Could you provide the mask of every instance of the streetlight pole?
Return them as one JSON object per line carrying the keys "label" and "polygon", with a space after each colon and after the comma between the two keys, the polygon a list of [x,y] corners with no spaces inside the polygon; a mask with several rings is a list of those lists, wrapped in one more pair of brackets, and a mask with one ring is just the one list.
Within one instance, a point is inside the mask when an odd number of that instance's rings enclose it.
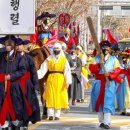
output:
{"label": "streetlight pole", "polygon": [[[101,29],[102,28],[101,25],[101,10],[99,10],[99,5],[98,7],[97,5],[97,32],[98,42],[100,42],[102,36]],[[98,0],[98,6],[99,4],[100,4],[99,0]]]}

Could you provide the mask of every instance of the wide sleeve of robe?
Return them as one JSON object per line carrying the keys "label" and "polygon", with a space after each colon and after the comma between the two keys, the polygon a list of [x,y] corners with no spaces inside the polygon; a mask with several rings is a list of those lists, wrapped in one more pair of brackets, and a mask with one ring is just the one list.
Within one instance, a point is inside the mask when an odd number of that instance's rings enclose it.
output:
{"label": "wide sleeve of robe", "polygon": [[72,78],[71,71],[68,61],[66,60],[64,71],[64,75],[66,84],[72,84]]}
{"label": "wide sleeve of robe", "polygon": [[92,74],[98,74],[100,70],[100,64],[90,64],[89,66],[89,70],[90,70]]}
{"label": "wide sleeve of robe", "polygon": [[85,66],[87,62],[87,60],[86,62],[87,58],[85,54],[84,53],[81,60],[82,62],[82,66]]}
{"label": "wide sleeve of robe", "polygon": [[109,78],[112,80],[114,80],[118,83],[120,83],[122,78],[120,75],[121,71],[120,64],[118,60],[116,59],[115,58],[114,66],[114,70],[113,71],[109,73]]}
{"label": "wide sleeve of robe", "polygon": [[35,89],[39,91],[40,87],[39,86],[38,76],[37,73],[34,63],[33,58],[31,56],[27,55],[29,62],[30,66],[29,64],[30,70],[30,72],[31,80],[35,88]]}

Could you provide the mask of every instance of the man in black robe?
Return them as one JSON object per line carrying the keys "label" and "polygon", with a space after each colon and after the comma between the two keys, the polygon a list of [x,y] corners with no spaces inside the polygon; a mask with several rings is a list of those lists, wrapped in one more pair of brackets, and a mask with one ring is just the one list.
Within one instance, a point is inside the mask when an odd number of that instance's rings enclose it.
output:
{"label": "man in black robe", "polygon": [[[26,116],[23,110],[23,103],[22,96],[23,98],[21,87],[21,83],[20,85],[19,79],[24,75],[26,71],[25,64],[24,60],[20,53],[17,53],[15,49],[15,45],[17,41],[17,39],[13,36],[7,36],[2,38],[5,48],[1,48],[0,51],[0,123],[2,130],[8,130],[10,125],[10,122],[14,122],[12,123],[15,124],[12,130],[16,130],[17,128],[18,120],[24,116],[26,119]],[[15,105],[12,99],[12,95],[16,96]]]}
{"label": "man in black robe", "polygon": [[23,129],[23,130],[27,130],[28,128],[28,124],[30,120],[33,124],[39,121],[40,121],[40,109],[38,100],[36,95],[35,90],[38,91],[40,91],[39,82],[38,83],[38,78],[36,70],[33,59],[29,54],[24,52],[24,48],[23,45],[27,44],[27,42],[22,40],[22,39],[19,38],[17,41],[17,47],[16,45],[17,51],[18,52],[20,52],[24,59],[26,68],[26,72],[24,76],[23,75],[22,80],[26,81],[22,84],[23,92],[28,103],[30,105],[31,113],[30,113],[28,108],[27,111],[28,109],[27,115],[28,113],[28,118],[27,120],[23,120],[23,121],[20,127],[24,128]]}

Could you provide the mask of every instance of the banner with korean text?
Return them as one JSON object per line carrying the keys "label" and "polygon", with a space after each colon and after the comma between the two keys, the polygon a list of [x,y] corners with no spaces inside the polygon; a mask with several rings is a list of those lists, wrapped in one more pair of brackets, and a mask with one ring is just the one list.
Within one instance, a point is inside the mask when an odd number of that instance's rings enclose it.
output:
{"label": "banner with korean text", "polygon": [[0,0],[0,34],[34,34],[35,32],[35,0]]}

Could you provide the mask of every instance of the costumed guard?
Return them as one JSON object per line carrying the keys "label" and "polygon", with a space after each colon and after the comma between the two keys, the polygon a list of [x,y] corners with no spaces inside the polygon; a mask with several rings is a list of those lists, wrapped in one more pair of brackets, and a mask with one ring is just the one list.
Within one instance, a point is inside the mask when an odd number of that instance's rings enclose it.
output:
{"label": "costumed guard", "polygon": [[85,53],[84,53],[82,48],[79,44],[76,48],[76,53],[79,59],[81,59],[82,64],[81,73],[81,81],[82,91],[82,95],[81,102],[84,102],[85,95],[84,94],[84,89],[85,89],[87,85],[89,80],[88,79],[88,72],[86,68],[86,62],[87,58]]}
{"label": "costumed guard", "polygon": [[[4,41],[5,48],[1,48],[0,53],[0,123],[2,130],[8,130],[10,126],[12,130],[19,130],[18,126],[17,128],[16,126],[20,123],[18,122],[21,118],[25,117],[26,119],[26,113],[22,110],[24,110],[22,106],[23,106],[23,101],[20,99],[23,97],[21,87],[21,83],[20,85],[19,79],[24,75],[26,71],[25,64],[24,60],[20,53],[17,53],[15,49],[15,44],[17,43],[17,39],[14,36],[10,35],[12,36],[7,36],[3,38],[3,43]],[[15,103],[13,102],[13,98],[11,97],[15,97]],[[11,126],[11,122],[8,121],[12,121],[12,124],[14,125]],[[16,91],[13,91],[14,90]]]}
{"label": "costumed guard", "polygon": [[69,51],[72,45],[76,43],[75,42],[73,38],[70,33],[70,29],[69,28],[65,28],[64,31],[64,36],[59,38],[59,40],[65,43],[66,43],[67,47],[68,52]]}
{"label": "costumed guard", "polygon": [[69,84],[71,84],[72,83],[71,72],[69,64],[62,51],[62,50],[61,46],[59,42],[56,42],[54,45],[54,53],[50,56],[42,63],[40,68],[37,72],[38,74],[38,78],[40,79],[44,77],[48,70],[48,77],[46,83],[46,87],[45,91],[43,95],[43,97],[46,103],[48,115],[49,116],[49,120],[53,120],[54,116],[55,118],[55,120],[59,120],[60,116],[61,108],[69,109],[68,108],[68,96],[67,91]]}
{"label": "costumed guard", "polygon": [[129,89],[130,85],[130,61],[129,59],[130,53],[126,52],[121,52],[119,55],[119,59],[121,67],[121,71],[120,76],[124,79],[123,83],[119,84],[117,84],[117,91],[116,89],[117,97],[117,109],[120,111],[122,111],[121,115],[125,115],[130,116],[130,87]]}
{"label": "costumed guard", "polygon": [[76,105],[76,100],[81,99],[82,99],[82,94],[81,79],[81,71],[82,65],[81,60],[77,57],[76,52],[76,46],[74,45],[73,44],[70,51],[73,64],[73,66],[71,68],[72,78],[71,91],[72,105]]}
{"label": "costumed guard", "polygon": [[[21,40],[23,39],[18,38],[17,43],[17,52],[20,52],[24,59],[26,68],[26,72],[24,76],[20,79],[24,81],[23,85],[22,83],[23,91],[23,92],[31,108],[30,109],[32,110],[28,110],[28,119],[21,124],[21,127],[23,127],[23,130],[27,130],[28,128],[28,124],[30,120],[33,124],[39,121],[40,121],[40,109],[38,100],[36,95],[35,90],[40,91],[40,89],[38,79],[36,68],[35,68],[33,59],[29,54],[25,53],[23,45],[29,44],[28,43],[28,42]],[[32,113],[31,115],[29,112],[29,111]]]}
{"label": "costumed guard", "polygon": [[[111,114],[114,114],[115,110],[115,105],[116,87],[116,83],[114,82],[123,82],[123,79],[119,76],[120,72],[121,71],[119,62],[116,57],[111,55],[112,48],[111,47],[112,43],[111,45],[108,41],[102,41],[100,44],[101,49],[104,56],[104,58],[100,60],[98,55],[95,56],[95,64],[90,64],[89,67],[91,73],[95,75],[95,79],[93,83],[92,82],[91,100],[92,109],[94,112],[98,112],[98,117],[100,125],[101,128],[106,129],[110,129],[110,122]],[[102,68],[101,69],[100,64],[104,64],[106,71],[105,73]],[[107,82],[105,76],[106,76],[109,78],[110,84],[109,86]]]}

